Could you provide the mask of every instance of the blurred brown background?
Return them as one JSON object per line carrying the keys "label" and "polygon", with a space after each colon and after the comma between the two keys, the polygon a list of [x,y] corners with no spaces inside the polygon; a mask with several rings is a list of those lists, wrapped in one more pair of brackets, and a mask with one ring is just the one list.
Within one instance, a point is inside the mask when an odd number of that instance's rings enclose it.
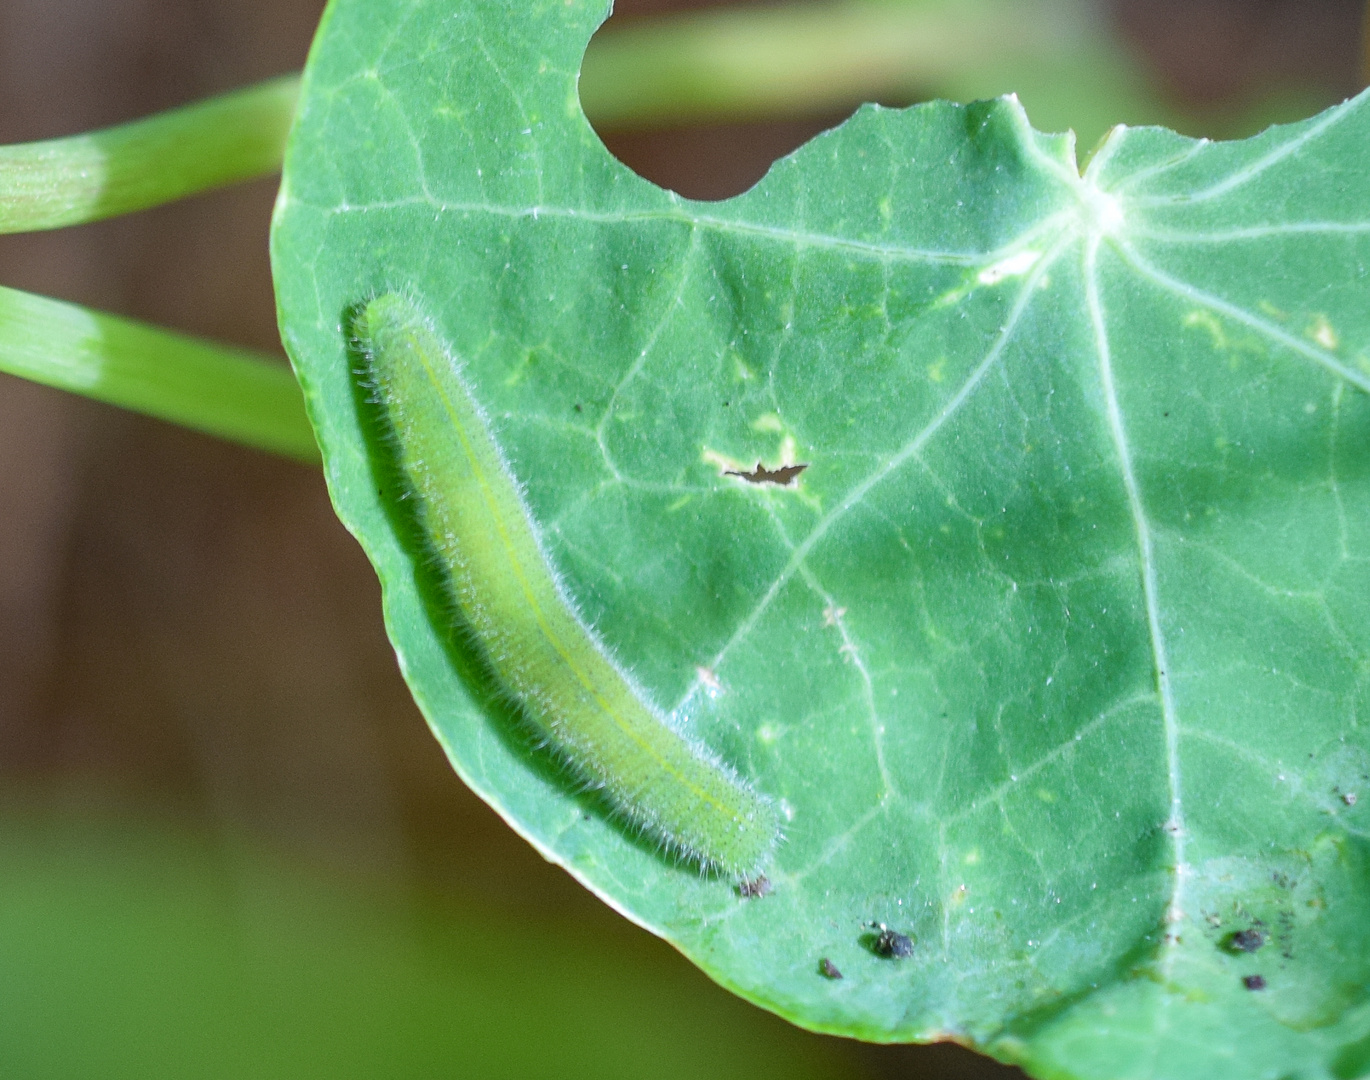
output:
{"label": "blurred brown background", "polygon": [[[601,932],[673,958],[670,950],[609,912],[561,872],[544,863],[456,780],[407,695],[382,631],[378,586],[360,551],[334,518],[317,472],[0,375],[0,785],[26,804],[79,811],[116,809],[164,816],[211,832],[252,832],[313,865],[493,904],[532,920],[551,912],[587,919]],[[0,142],[58,136],[128,119],[301,67],[322,0],[6,0],[0,7]],[[279,354],[265,241],[275,184],[264,182],[109,222],[50,234],[0,238],[0,282]],[[1109,17],[1141,54],[1167,100],[1200,109],[1257,96],[1272,83],[1303,83],[1331,102],[1360,88],[1360,3],[1355,0],[1118,0]],[[607,137],[611,149],[646,176],[692,196],[718,198],[745,189],[771,161],[842,116]],[[853,1076],[1007,1076],[1015,1073],[953,1047],[881,1048],[846,1044]],[[616,18],[635,18],[691,6],[675,0],[623,0]]]}

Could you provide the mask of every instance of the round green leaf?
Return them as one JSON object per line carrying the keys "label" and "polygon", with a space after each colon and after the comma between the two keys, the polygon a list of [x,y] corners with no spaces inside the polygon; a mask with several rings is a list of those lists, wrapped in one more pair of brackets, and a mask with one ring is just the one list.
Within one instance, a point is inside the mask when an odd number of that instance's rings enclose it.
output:
{"label": "round green leaf", "polygon": [[[1015,100],[862,112],[781,162],[745,196],[711,205],[682,199],[635,176],[608,154],[580,112],[575,79],[603,1],[334,0],[311,58],[272,238],[283,334],[306,393],[338,512],[366,548],[384,584],[387,623],[407,679],[459,774],[549,858],[737,992],[808,1027],[879,1040],[957,1038],[1047,1077],[1361,1076],[1370,1066],[1370,747],[1359,715],[1367,700],[1370,398],[1370,98],[1238,144],[1198,143],[1159,129],[1116,130],[1081,176],[1070,137],[1036,134]],[[765,898],[746,899],[626,833],[526,736],[474,669],[431,586],[432,570],[400,521],[345,338],[347,310],[381,291],[402,291],[429,310],[490,417],[570,593],[648,693],[780,804],[788,824]],[[809,466],[789,485],[748,481],[757,464]],[[912,939],[911,957],[880,956],[881,926]]]}

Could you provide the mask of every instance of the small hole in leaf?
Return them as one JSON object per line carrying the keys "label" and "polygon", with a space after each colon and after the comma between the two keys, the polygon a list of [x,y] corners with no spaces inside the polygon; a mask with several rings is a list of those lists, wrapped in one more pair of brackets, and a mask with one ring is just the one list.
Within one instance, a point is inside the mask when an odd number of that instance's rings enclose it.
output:
{"label": "small hole in leaf", "polygon": [[758,461],[754,469],[749,471],[725,470],[724,475],[737,477],[751,484],[769,484],[779,486],[792,486],[800,474],[808,468],[808,464],[800,464],[781,466],[774,469],[767,468],[762,462]]}

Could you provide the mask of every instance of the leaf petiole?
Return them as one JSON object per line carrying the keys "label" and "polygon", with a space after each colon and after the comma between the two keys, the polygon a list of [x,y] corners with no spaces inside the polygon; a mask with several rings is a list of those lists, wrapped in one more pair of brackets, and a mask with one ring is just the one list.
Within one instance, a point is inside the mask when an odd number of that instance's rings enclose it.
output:
{"label": "leaf petiole", "polygon": [[167,203],[196,193],[271,174],[279,170],[299,91],[299,75],[291,75],[100,131],[0,148],[0,233],[39,231],[90,222]]}
{"label": "leaf petiole", "polygon": [[289,368],[261,354],[205,341],[60,301],[0,286],[0,371],[164,419],[236,442],[310,463],[320,460],[299,387]]}

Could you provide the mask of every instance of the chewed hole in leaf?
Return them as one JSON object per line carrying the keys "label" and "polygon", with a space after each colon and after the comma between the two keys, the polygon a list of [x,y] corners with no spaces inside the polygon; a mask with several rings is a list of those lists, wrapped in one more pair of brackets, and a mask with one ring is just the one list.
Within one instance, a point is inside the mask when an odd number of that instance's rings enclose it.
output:
{"label": "chewed hole in leaf", "polygon": [[[703,201],[720,201],[747,191],[763,177],[773,162],[804,145],[817,134],[841,125],[864,99],[881,97],[868,92],[846,95],[796,110],[793,104],[804,87],[778,83],[765,92],[752,116],[726,103],[714,104],[708,86],[701,86],[687,73],[681,78],[678,56],[674,63],[644,65],[633,60],[652,53],[653,41],[689,30],[683,23],[699,19],[697,15],[653,17],[650,21],[617,10],[593,37],[585,55],[578,87],[581,104],[589,121],[614,157],[643,178],[685,197]],[[883,103],[903,106],[915,99],[906,94],[895,94]],[[711,58],[700,56],[683,62],[708,65]],[[733,13],[720,13],[725,24]],[[735,34],[730,52],[737,55]],[[736,93],[724,95],[736,103]]]}

